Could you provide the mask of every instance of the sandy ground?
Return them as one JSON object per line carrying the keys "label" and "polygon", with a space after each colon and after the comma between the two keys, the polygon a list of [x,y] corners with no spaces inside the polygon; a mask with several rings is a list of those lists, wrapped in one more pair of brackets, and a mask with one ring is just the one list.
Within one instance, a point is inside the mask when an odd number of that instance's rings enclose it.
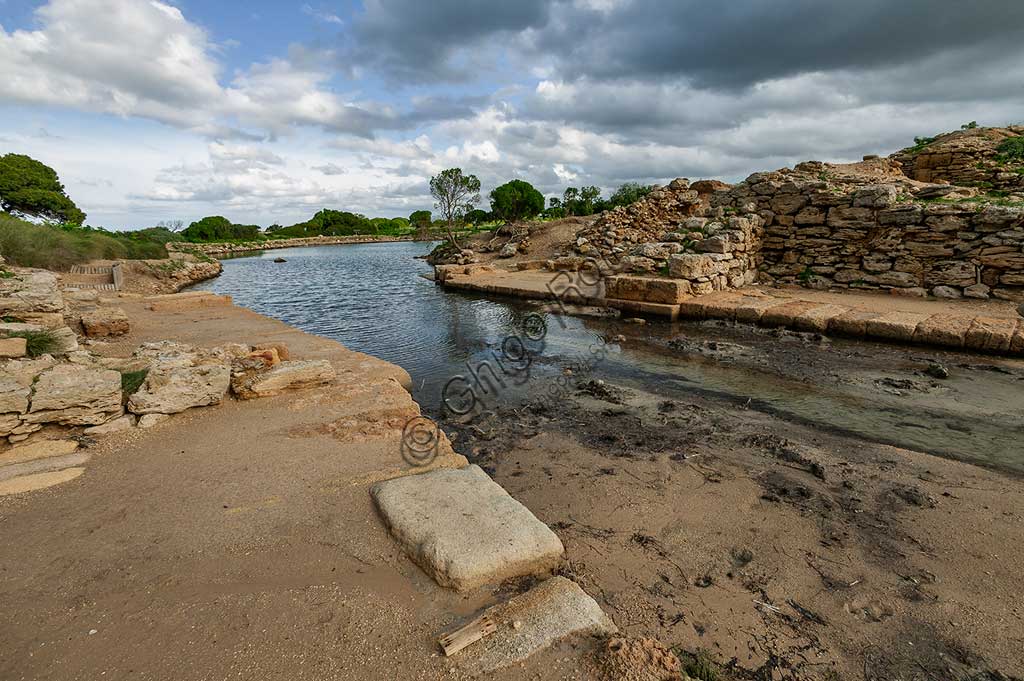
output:
{"label": "sandy ground", "polygon": [[[528,398],[483,414],[470,425],[448,422],[456,446],[557,531],[567,548],[569,573],[593,595],[626,635],[652,637],[675,649],[709,652],[729,679],[900,679],[908,681],[1020,678],[1024,672],[1024,582],[1019,567],[1024,559],[1024,483],[1020,477],[800,424],[744,404],[698,393],[666,400],[659,384],[593,384],[601,369],[579,381],[569,398],[544,405]],[[809,396],[826,383],[857,381],[852,369],[868,371],[904,364],[920,350],[861,345],[846,368],[830,358],[834,351],[761,353],[756,343],[685,340],[686,325],[679,325],[683,340],[667,351],[678,362],[744,363],[805,382]],[[959,368],[966,385],[990,369],[985,358],[947,353],[942,359]],[[999,360],[1011,391],[1024,377],[1024,362]],[[935,389],[950,409],[969,398],[957,387]],[[993,389],[991,409],[1021,411]],[[647,343],[644,332],[636,330],[623,343]]]}
{"label": "sandy ground", "polygon": [[[339,371],[338,385],[250,402],[229,401],[218,407],[191,410],[151,430],[112,435],[87,447],[92,456],[81,478],[50,489],[0,499],[0,678],[6,679],[327,679],[462,679],[453,663],[438,655],[437,637],[479,609],[515,592],[516,584],[463,597],[439,587],[405,557],[379,520],[368,493],[369,482],[409,469],[399,455],[401,425],[419,410],[401,384],[409,379],[403,370],[235,306],[173,312],[148,312],[143,303],[124,303],[136,326],[130,339],[96,349],[113,357],[140,341],[168,338],[210,346],[229,341],[288,343],[294,358],[329,358]],[[498,678],[573,678],[583,652],[568,644]]]}

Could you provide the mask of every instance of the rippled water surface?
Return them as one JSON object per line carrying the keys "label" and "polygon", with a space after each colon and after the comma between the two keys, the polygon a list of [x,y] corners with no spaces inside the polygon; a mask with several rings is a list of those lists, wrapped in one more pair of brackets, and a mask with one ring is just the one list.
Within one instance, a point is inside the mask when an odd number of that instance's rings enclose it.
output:
{"label": "rippled water surface", "polygon": [[[605,320],[547,316],[548,332],[526,385],[504,387],[497,398],[509,402],[548,390],[565,368],[601,344],[603,350],[593,375],[670,399],[696,393],[738,401],[791,420],[817,425],[866,439],[1024,473],[1024,363],[922,349],[838,340],[815,343],[791,337],[779,338],[746,328],[723,329],[692,324],[650,323],[642,327]],[[288,249],[225,260],[223,275],[198,287],[233,296],[238,304],[402,366],[413,378],[414,396],[427,413],[438,413],[443,385],[455,375],[464,375],[497,357],[503,338],[523,334],[523,317],[539,308],[537,302],[497,299],[445,290],[422,276],[432,269],[416,256],[427,254],[434,244],[405,242]],[[674,352],[664,344],[669,338],[685,338],[692,346],[728,340],[742,350],[736,357]],[[947,381],[928,381],[920,371],[936,358],[954,368]],[[878,380],[911,379],[920,391],[879,388]],[[630,340],[621,345],[604,341],[624,332]]]}
{"label": "rippled water surface", "polygon": [[[256,255],[223,260],[223,275],[195,287],[233,296],[236,303],[307,331],[339,341],[350,349],[364,352],[402,366],[413,376],[416,397],[426,407],[432,407],[441,386],[467,359],[515,331],[523,311],[514,306],[477,297],[451,295],[422,276],[433,269],[417,257],[429,253],[434,244],[422,242],[397,242],[273,250]],[[287,259],[283,264],[272,261],[279,257]]]}

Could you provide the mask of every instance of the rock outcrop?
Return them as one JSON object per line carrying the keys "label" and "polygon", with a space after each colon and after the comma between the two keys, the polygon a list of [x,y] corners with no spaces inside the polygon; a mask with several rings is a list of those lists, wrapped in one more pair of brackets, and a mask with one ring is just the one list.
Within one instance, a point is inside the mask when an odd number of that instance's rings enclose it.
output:
{"label": "rock outcrop", "polygon": [[227,393],[230,386],[231,372],[229,366],[219,365],[179,366],[171,364],[157,366],[150,370],[141,389],[129,398],[128,409],[135,414],[176,414],[191,408],[219,404]]}

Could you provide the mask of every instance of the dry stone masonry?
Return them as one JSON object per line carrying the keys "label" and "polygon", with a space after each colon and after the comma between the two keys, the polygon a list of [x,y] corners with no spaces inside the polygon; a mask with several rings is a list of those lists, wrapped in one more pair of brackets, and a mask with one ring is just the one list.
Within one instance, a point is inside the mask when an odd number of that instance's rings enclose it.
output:
{"label": "dry stone masonry", "polygon": [[[674,287],[673,294],[701,295],[761,282],[795,284],[822,289],[872,289],[914,296],[990,298],[1024,301],[1024,195],[1019,180],[1024,177],[1024,164],[1003,160],[999,144],[1024,132],[1024,128],[966,130],[939,137],[930,145],[846,166],[807,161],[793,168],[754,174],[733,187],[719,182],[676,180],[632,205],[611,210],[576,235],[576,260],[591,259],[618,274],[636,274],[685,282]],[[639,284],[611,279],[608,296],[637,300]],[[582,261],[562,267],[556,259],[549,269],[581,269]],[[646,286],[661,302],[666,286]],[[975,186],[949,185],[948,179]]]}

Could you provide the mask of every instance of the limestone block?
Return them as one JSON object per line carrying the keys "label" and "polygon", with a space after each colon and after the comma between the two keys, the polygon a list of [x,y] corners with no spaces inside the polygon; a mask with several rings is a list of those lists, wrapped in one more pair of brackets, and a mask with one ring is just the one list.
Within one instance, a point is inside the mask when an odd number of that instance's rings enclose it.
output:
{"label": "limestone block", "polygon": [[126,313],[121,308],[100,308],[94,311],[83,314],[81,320],[85,334],[89,337],[99,337],[120,336],[128,333],[130,329],[129,319]]}
{"label": "limestone block", "polygon": [[103,435],[130,430],[135,427],[136,423],[135,415],[127,414],[120,417],[107,422],[107,423],[84,429],[85,435]]}
{"label": "limestone block", "polygon": [[463,657],[462,669],[473,675],[486,675],[511,665],[522,663],[532,655],[572,635],[610,635],[618,630],[600,607],[577,583],[557,575],[535,586],[531,590],[489,610],[487,615],[496,626],[496,632],[473,646],[472,654]]}
{"label": "limestone block", "polygon": [[931,316],[930,314],[898,311],[893,311],[866,321],[865,330],[867,336],[884,339],[908,342],[913,340],[917,326]]}
{"label": "limestone block", "polygon": [[335,379],[336,371],[328,360],[284,361],[265,372],[249,376],[240,376],[240,380],[232,380],[232,390],[241,399],[251,399],[275,395],[287,390],[327,384]]}
{"label": "limestone block", "polygon": [[1009,352],[1018,324],[1018,320],[986,317],[976,317],[965,336],[964,343],[965,347],[976,350],[991,352]]}
{"label": "limestone block", "polygon": [[129,400],[128,409],[135,414],[172,414],[182,412],[189,408],[219,404],[229,389],[231,376],[230,368],[223,365],[206,365],[191,367],[159,367],[150,371],[143,385]]}
{"label": "limestone block", "polygon": [[797,316],[793,325],[795,329],[802,331],[820,333],[825,334],[828,330],[832,319],[840,316],[848,312],[850,308],[841,305],[827,304],[806,311]]}
{"label": "limestone block", "polygon": [[605,279],[605,296],[610,298],[668,304],[679,304],[691,296],[691,289],[690,282],[686,280],[651,277],[621,276],[613,276]]}
{"label": "limestone block", "polygon": [[0,359],[20,358],[26,355],[27,351],[27,342],[26,338],[15,337],[11,338],[0,338]]}
{"label": "limestone block", "polygon": [[99,425],[122,413],[121,377],[117,371],[70,364],[59,364],[41,373],[35,384],[29,412],[23,420],[36,424],[54,422],[66,425]]}
{"label": "limestone block", "polygon": [[942,313],[933,316],[919,323],[913,338],[914,342],[925,344],[950,347],[963,347],[966,335],[972,324],[973,320],[971,316]]}
{"label": "limestone block", "polygon": [[564,549],[558,537],[529,511],[486,475],[478,466],[473,465],[462,469],[443,469],[379,483],[371,487],[371,494],[386,524],[407,555],[441,585],[463,591],[519,575],[545,573],[558,566]]}
{"label": "limestone block", "polygon": [[797,318],[814,309],[822,306],[822,303],[798,300],[784,303],[773,306],[766,309],[761,316],[760,323],[765,326],[776,327],[794,327]]}

